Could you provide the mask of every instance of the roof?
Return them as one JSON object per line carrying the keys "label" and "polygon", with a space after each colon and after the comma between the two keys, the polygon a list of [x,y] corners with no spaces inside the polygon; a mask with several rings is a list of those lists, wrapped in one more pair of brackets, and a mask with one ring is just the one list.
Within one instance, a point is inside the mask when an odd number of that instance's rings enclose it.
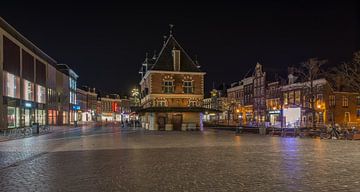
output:
{"label": "roof", "polygon": [[201,72],[201,71],[198,67],[198,66],[188,55],[185,51],[176,40],[173,35],[170,35],[170,36],[167,40],[160,53],[153,65],[152,64],[150,70],[169,71],[174,71],[172,51],[173,49],[180,50],[180,71],[183,72]]}
{"label": "roof", "polygon": [[9,24],[1,17],[0,18],[0,27],[2,28],[13,37],[29,49],[39,57],[44,60],[53,65],[54,66],[56,65],[57,61],[56,61],[45,53],[39,48],[32,43],[31,41],[26,38],[21,34],[13,27]]}

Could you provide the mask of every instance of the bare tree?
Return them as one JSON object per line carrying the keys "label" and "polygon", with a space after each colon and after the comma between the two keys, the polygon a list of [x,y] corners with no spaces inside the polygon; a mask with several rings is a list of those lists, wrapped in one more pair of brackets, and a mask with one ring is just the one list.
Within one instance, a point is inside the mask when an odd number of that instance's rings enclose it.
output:
{"label": "bare tree", "polygon": [[336,71],[338,75],[344,79],[346,83],[345,85],[346,85],[350,86],[352,90],[358,93],[360,93],[360,51],[358,51],[353,54],[353,58],[350,62],[346,62],[339,66]]}
{"label": "bare tree", "polygon": [[304,87],[306,91],[307,89],[305,100],[310,102],[310,107],[312,115],[312,128],[315,128],[316,126],[315,118],[316,114],[316,110],[315,106],[317,98],[318,90],[318,85],[314,83],[314,81],[320,78],[325,72],[321,69],[322,65],[326,63],[328,61],[326,60],[321,60],[317,58],[311,58],[306,61],[301,63],[301,67],[296,70],[296,71],[302,78],[304,82]]}

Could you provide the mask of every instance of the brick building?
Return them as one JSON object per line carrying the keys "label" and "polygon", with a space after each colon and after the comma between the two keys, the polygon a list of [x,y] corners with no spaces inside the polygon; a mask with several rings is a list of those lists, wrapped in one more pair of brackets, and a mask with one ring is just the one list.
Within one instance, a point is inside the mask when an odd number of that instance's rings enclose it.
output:
{"label": "brick building", "polygon": [[198,64],[192,60],[189,56],[176,40],[172,34],[170,34],[163,46],[159,55],[151,58],[146,58],[141,68],[140,73],[142,78],[140,82],[141,104],[142,109],[140,111],[141,121],[144,127],[151,130],[183,130],[196,128],[200,129],[202,126],[202,112],[204,112],[202,105],[204,94],[204,77],[205,73],[200,70]]}

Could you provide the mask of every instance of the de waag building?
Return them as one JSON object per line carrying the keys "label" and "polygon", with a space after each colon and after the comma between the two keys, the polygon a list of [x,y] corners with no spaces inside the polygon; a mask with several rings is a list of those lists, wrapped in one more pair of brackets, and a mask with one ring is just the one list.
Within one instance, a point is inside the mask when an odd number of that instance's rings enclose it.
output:
{"label": "de waag building", "polygon": [[204,95],[204,78],[205,72],[201,71],[197,61],[194,62],[176,40],[171,33],[169,37],[165,39],[164,44],[158,56],[154,55],[151,59],[146,57],[142,65],[140,72],[142,78],[140,82],[141,92],[141,108],[139,112],[143,128],[151,130],[177,130],[181,131],[192,129],[202,129],[202,115],[205,111],[202,107],[202,103]]}
{"label": "de waag building", "polygon": [[76,93],[72,90],[76,90],[76,81],[78,76],[69,68],[65,65],[60,65],[53,59],[45,53],[23,36],[4,20],[0,16],[0,111],[0,129],[23,127],[32,126],[33,123],[56,125],[66,125],[76,120],[72,106],[74,106],[76,99]]}

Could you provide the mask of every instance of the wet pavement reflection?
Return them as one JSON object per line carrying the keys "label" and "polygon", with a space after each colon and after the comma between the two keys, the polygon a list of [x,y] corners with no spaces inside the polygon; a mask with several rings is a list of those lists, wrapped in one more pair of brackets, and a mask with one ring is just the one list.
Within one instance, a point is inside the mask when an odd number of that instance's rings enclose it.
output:
{"label": "wet pavement reflection", "polygon": [[0,142],[0,191],[318,191],[359,191],[360,161],[360,145],[358,141],[342,141],[275,137],[255,135],[237,135],[229,131],[177,132],[167,132],[147,131],[140,129],[131,129],[114,127],[98,127],[62,128],[51,134],[4,142]]}

